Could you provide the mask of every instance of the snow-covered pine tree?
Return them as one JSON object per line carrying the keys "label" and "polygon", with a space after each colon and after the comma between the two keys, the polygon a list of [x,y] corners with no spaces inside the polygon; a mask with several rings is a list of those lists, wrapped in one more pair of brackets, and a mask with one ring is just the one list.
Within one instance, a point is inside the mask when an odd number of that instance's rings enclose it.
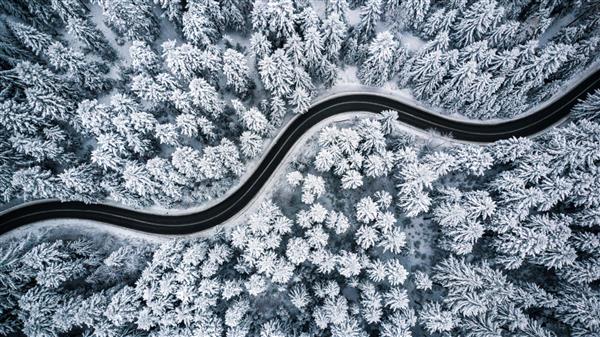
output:
{"label": "snow-covered pine tree", "polygon": [[323,56],[323,37],[318,27],[316,26],[310,26],[304,33],[303,56],[303,63],[307,65],[309,69],[316,69],[320,63],[321,59]]}
{"label": "snow-covered pine tree", "polygon": [[341,17],[337,12],[333,12],[324,19],[322,24],[324,52],[332,62],[336,63],[339,61],[340,53],[344,40],[346,39],[348,27],[347,26]]}
{"label": "snow-covered pine tree", "polygon": [[[220,13],[220,8],[216,1],[211,0],[203,1],[198,1],[194,0],[187,3],[187,9],[184,13],[182,19],[182,31],[186,39],[196,45],[201,47],[205,47],[214,43],[220,36],[220,30],[219,26],[221,23],[222,17]],[[218,21],[213,21],[218,18]]]}
{"label": "snow-covered pine tree", "polygon": [[137,40],[132,42],[132,44],[129,49],[129,53],[131,58],[131,64],[134,69],[138,71],[147,71],[153,73],[160,69],[160,59],[156,52],[152,49],[150,45],[144,41]]}
{"label": "snow-covered pine tree", "polygon": [[243,32],[246,29],[247,19],[250,15],[250,12],[252,4],[251,1],[245,0],[225,0],[221,2],[221,9],[223,18],[223,22],[227,28],[237,31]]}
{"label": "snow-covered pine tree", "polygon": [[491,33],[501,24],[504,19],[504,8],[498,5],[497,0],[480,0],[475,2],[467,9],[461,15],[454,23],[452,29],[452,35],[458,46],[465,46],[481,39]]}
{"label": "snow-covered pine tree", "polygon": [[25,200],[32,200],[50,198],[60,195],[61,189],[61,185],[56,177],[55,178],[49,170],[45,170],[39,166],[31,166],[33,167],[20,169],[15,172],[12,177],[12,186],[15,191],[19,191],[21,197]]}
{"label": "snow-covered pine tree", "polygon": [[294,34],[285,42],[284,48],[288,57],[291,61],[294,66],[301,65],[305,63],[304,54],[304,43],[301,38],[298,34]]}
{"label": "snow-covered pine tree", "polygon": [[285,106],[285,102],[280,96],[276,96],[271,98],[270,105],[270,120],[271,124],[277,127],[282,123],[283,118],[287,111]]}
{"label": "snow-covered pine tree", "polygon": [[142,2],[134,0],[106,0],[98,2],[102,8],[106,23],[118,34],[130,41],[137,40],[154,41],[158,35],[159,31],[159,25],[157,19],[152,11],[152,2]]}
{"label": "snow-covered pine tree", "polygon": [[259,62],[259,72],[261,80],[265,88],[275,96],[281,97],[285,97],[292,92],[292,77],[293,67],[290,60],[286,55],[284,49],[277,49],[273,54],[262,58]]}
{"label": "snow-covered pine tree", "polygon": [[253,32],[250,38],[250,47],[252,51],[256,57],[257,62],[264,57],[270,55],[272,50],[272,44],[263,33],[259,32]]}
{"label": "snow-covered pine tree", "polygon": [[218,76],[221,66],[221,58],[217,49],[213,48],[208,48],[202,50],[190,44],[186,43],[176,47],[176,41],[170,40],[162,44],[163,52],[163,56],[166,65],[172,74],[187,81],[192,80],[197,75],[201,75],[212,84],[218,83]]}
{"label": "snow-covered pine tree", "polygon": [[95,51],[100,54],[105,56],[109,59],[113,57],[114,52],[103,33],[92,23],[89,17],[68,17],[66,28],[68,33],[74,36],[83,43],[88,48]]}
{"label": "snow-covered pine tree", "polygon": [[252,27],[254,32],[262,32],[268,35],[271,41],[283,42],[293,34],[295,30],[294,27],[295,16],[294,9],[294,4],[292,0],[255,0],[252,11]]}
{"label": "snow-covered pine tree", "polygon": [[377,34],[377,35],[369,45],[367,57],[361,66],[359,72],[359,76],[364,84],[374,86],[381,86],[395,75],[395,66],[398,44],[394,39],[390,32],[385,31]]}
{"label": "snow-covered pine tree", "polygon": [[180,147],[175,150],[171,157],[171,162],[174,168],[176,168],[178,172],[184,175],[189,178],[193,179],[197,181],[203,178],[201,171],[197,168],[201,165],[201,156],[200,152],[189,147],[183,146],[185,147]]}
{"label": "snow-covered pine tree", "polygon": [[227,49],[223,54],[223,74],[226,80],[226,85],[232,88],[239,94],[245,93],[249,88],[249,76],[248,78],[249,69],[244,55],[241,53],[233,49]]}
{"label": "snow-covered pine tree", "polygon": [[88,59],[84,54],[70,48],[63,46],[60,42],[56,42],[47,47],[46,54],[51,65],[59,71],[66,72],[69,77],[73,78],[75,83],[93,92],[97,92],[109,88],[109,83],[104,74],[108,71],[106,64]]}
{"label": "snow-covered pine tree", "polygon": [[144,165],[138,162],[129,161],[125,165],[123,172],[124,187],[129,190],[144,197],[150,197],[157,193],[158,184],[151,179],[149,173],[146,169]]}
{"label": "snow-covered pine tree", "polygon": [[346,16],[349,9],[348,1],[346,0],[327,0],[326,3],[326,11],[328,16],[333,15],[331,14],[336,14],[338,15],[340,20],[342,20],[346,24],[347,20]]}
{"label": "snow-covered pine tree", "polygon": [[595,92],[591,93],[581,102],[574,106],[573,110],[573,114],[575,118],[580,119],[585,119],[596,120],[600,114],[600,90],[596,90]]}
{"label": "snow-covered pine tree", "polygon": [[195,78],[189,83],[190,94],[193,104],[197,106],[202,109],[216,118],[222,113],[223,109],[224,103],[216,89],[212,86],[205,80],[202,78]]}
{"label": "snow-covered pine tree", "polygon": [[359,43],[368,43],[375,34],[375,26],[381,18],[382,0],[367,0],[365,4],[361,9],[360,20],[357,31],[356,32]]}
{"label": "snow-covered pine tree", "polygon": [[262,148],[262,138],[257,134],[253,132],[249,131],[244,131],[240,137],[240,148],[242,152],[245,156],[249,158],[253,158],[257,156],[260,152]]}
{"label": "snow-covered pine tree", "polygon": [[26,24],[15,22],[7,19],[6,24],[11,34],[13,34],[19,42],[28,49],[38,55],[42,55],[48,47],[54,40],[51,36],[38,30],[37,29]]}
{"label": "snow-covered pine tree", "polygon": [[294,106],[293,112],[296,113],[301,114],[306,112],[310,106],[311,101],[311,97],[309,93],[302,87],[298,87],[291,93],[289,103]]}
{"label": "snow-covered pine tree", "polygon": [[426,18],[430,8],[431,4],[431,0],[408,0],[406,1],[401,1],[399,7],[397,11],[397,15],[396,20],[400,21],[401,26],[417,28],[421,26],[423,22]]}
{"label": "snow-covered pine tree", "polygon": [[163,11],[160,17],[165,17],[174,24],[181,25],[182,18],[183,14],[183,5],[182,0],[154,0],[154,3],[160,7]]}
{"label": "snow-covered pine tree", "polygon": [[97,200],[103,195],[98,183],[99,177],[99,173],[91,164],[84,164],[68,168],[58,175],[61,182],[69,191],[63,197],[63,198],[75,200],[82,200],[86,202],[92,202]]}
{"label": "snow-covered pine tree", "polygon": [[262,135],[268,134],[269,130],[268,120],[267,119],[262,112],[255,107],[251,107],[250,109],[246,109],[241,102],[237,100],[233,100],[232,103],[241,121],[243,126],[249,130]]}
{"label": "snow-covered pine tree", "polygon": [[417,28],[421,30],[424,35],[431,38],[443,32],[448,32],[452,26],[458,15],[458,10],[454,9],[439,8],[425,18],[425,22]]}

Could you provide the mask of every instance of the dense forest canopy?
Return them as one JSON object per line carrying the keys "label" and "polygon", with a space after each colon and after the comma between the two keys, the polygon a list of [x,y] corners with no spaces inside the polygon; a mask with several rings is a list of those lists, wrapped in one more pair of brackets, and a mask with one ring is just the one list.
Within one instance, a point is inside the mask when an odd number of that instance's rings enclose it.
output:
{"label": "dense forest canopy", "polygon": [[238,0],[176,1],[101,0],[95,1],[14,0],[1,2],[0,49],[0,121],[0,188],[3,202],[11,205],[28,200],[47,198],[93,202],[108,200],[135,207],[184,207],[196,205],[222,195],[235,184],[251,160],[260,156],[267,141],[279,130],[286,113],[304,113],[317,93],[326,93],[328,88],[349,79],[341,79],[345,73],[354,73],[354,81],[370,86],[406,87],[422,104],[440,111],[477,119],[512,117],[550,97],[594,64],[600,47],[598,4],[593,1],[532,1],[328,0],[324,2],[297,0]]}
{"label": "dense forest canopy", "polygon": [[[87,336],[367,337],[451,336],[478,337],[584,337],[600,336],[600,94],[597,90],[574,107],[568,121],[536,137],[503,140],[489,145],[461,144],[413,135],[397,123],[397,110],[328,124],[307,142],[306,152],[286,164],[267,199],[243,215],[241,222],[202,237],[157,240],[122,238],[97,230],[91,233],[59,223],[51,229],[24,230],[0,239],[0,336],[58,337]],[[197,0],[96,0],[16,0],[0,2],[0,190],[5,207],[28,200],[50,198],[91,202],[114,201],[130,207],[187,207],[201,204],[228,191],[251,166],[291,114],[305,112],[315,97],[344,82],[349,72],[364,86],[406,88],[422,105],[440,112],[471,119],[511,118],[545,101],[597,65],[600,45],[600,6],[597,1],[409,0]]]}
{"label": "dense forest canopy", "polygon": [[598,304],[600,298],[599,173],[600,97],[597,92],[576,107],[574,114],[588,117],[557,128],[536,139],[512,139],[485,146],[465,145],[438,146],[404,134],[389,111],[377,119],[361,119],[325,126],[312,141],[320,145],[311,155],[291,162],[271,198],[247,214],[240,225],[220,229],[204,238],[164,239],[164,243],[118,239],[106,234],[80,233],[76,227],[59,227],[4,241],[0,249],[0,335],[53,336],[358,336],[468,336],[472,337],[539,336],[596,336],[600,331]]}

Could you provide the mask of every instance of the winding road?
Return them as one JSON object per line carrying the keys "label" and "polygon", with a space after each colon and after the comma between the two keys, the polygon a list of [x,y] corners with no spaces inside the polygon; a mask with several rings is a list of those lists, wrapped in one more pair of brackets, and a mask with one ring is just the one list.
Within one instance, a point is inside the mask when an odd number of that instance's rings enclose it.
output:
{"label": "winding road", "polygon": [[383,110],[392,109],[399,112],[398,121],[422,130],[433,130],[450,135],[455,139],[463,141],[483,143],[514,137],[534,135],[556,124],[568,115],[573,105],[591,91],[600,87],[600,70],[597,70],[581,81],[559,98],[524,117],[500,123],[476,123],[452,119],[401,102],[380,94],[345,94],[321,101],[312,106],[308,112],[293,119],[263,158],[255,170],[242,185],[218,204],[196,213],[180,215],[160,215],[100,204],[86,204],[79,202],[40,201],[16,207],[0,214],[0,235],[21,226],[44,220],[66,218],[88,219],[155,234],[188,234],[204,230],[224,222],[234,216],[248,205],[266,183],[297,140],[312,127],[321,121],[336,114],[358,111],[378,113]]}

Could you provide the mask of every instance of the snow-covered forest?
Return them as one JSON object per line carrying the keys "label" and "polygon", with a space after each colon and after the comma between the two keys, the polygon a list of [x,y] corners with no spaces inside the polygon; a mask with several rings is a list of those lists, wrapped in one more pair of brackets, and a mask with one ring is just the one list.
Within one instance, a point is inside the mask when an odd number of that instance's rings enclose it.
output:
{"label": "snow-covered forest", "polygon": [[597,336],[600,332],[600,235],[600,172],[597,167],[600,158],[600,91],[575,107],[572,121],[535,139],[511,139],[484,146],[435,143],[412,136],[399,129],[392,110],[375,119],[362,119],[325,126],[315,138],[317,152],[292,162],[273,196],[245,217],[242,225],[220,229],[209,236],[186,239],[165,239],[162,243],[120,239],[56,229],[4,240],[0,250],[0,335],[53,336],[306,336],[362,337],[439,336],[503,337],[508,336]]}
{"label": "snow-covered forest", "polygon": [[[534,137],[502,140],[486,145],[458,143],[432,134],[419,134],[398,124],[396,111],[329,122],[305,141],[303,153],[288,160],[262,201],[240,215],[238,223],[186,238],[122,236],[101,226],[90,232],[62,223],[20,230],[0,237],[0,336],[55,337],[195,337],[374,337],[600,337],[600,93],[597,89],[573,108],[568,120]],[[0,0],[0,210],[31,200],[53,198],[94,202],[110,202],[133,208],[186,208],[203,205],[231,190],[254,165],[289,118],[306,112],[316,97],[347,88],[382,88],[395,93],[408,92],[422,107],[456,117],[480,120],[513,118],[545,102],[597,67],[600,53],[600,3],[592,0],[543,1],[517,0],[91,0]]]}
{"label": "snow-covered forest", "polygon": [[230,190],[260,155],[288,116],[306,111],[314,96],[327,93],[330,87],[355,83],[375,87],[406,88],[420,103],[438,111],[475,119],[510,118],[544,101],[595,65],[600,43],[597,1],[529,1],[331,0],[310,2],[305,0],[214,0],[192,1],[168,0],[143,1],[131,0],[14,0],[0,2],[0,89],[0,190],[6,207],[28,200],[51,198],[92,202],[109,201],[135,208],[158,206],[164,208],[197,206]]}

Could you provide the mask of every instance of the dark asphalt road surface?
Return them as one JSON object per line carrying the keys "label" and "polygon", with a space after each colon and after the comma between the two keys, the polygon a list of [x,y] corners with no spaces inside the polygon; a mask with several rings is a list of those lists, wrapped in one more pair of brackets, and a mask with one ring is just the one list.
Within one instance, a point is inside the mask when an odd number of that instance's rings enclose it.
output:
{"label": "dark asphalt road surface", "polygon": [[435,130],[458,140],[485,143],[507,138],[534,135],[554,125],[568,115],[573,105],[591,91],[600,87],[600,69],[566,92],[557,100],[524,117],[500,123],[475,123],[450,119],[377,94],[355,94],[338,96],[318,103],[310,108],[308,112],[294,119],[265,156],[253,173],[242,185],[224,200],[205,210],[191,214],[179,215],[157,215],[106,205],[75,202],[43,201],[12,209],[0,215],[0,235],[18,227],[42,220],[66,218],[88,219],[151,233],[176,235],[193,233],[207,229],[222,223],[231,218],[244,208],[262,188],[297,140],[314,125],[327,118],[340,113],[363,111],[376,113],[388,109],[398,110],[400,122],[422,130]]}

